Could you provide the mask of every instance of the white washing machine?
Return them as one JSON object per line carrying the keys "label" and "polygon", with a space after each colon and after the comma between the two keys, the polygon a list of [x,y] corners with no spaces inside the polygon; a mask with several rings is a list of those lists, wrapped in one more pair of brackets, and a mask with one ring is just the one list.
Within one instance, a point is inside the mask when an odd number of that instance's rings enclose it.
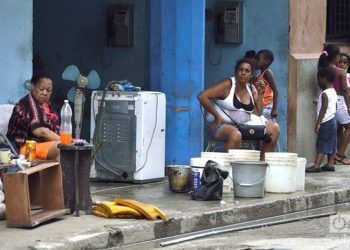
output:
{"label": "white washing machine", "polygon": [[148,91],[131,92],[103,91],[93,91],[91,99],[91,141],[95,146],[94,162],[91,172],[91,178],[99,180],[114,181],[128,181],[138,183],[157,181],[164,179],[165,165],[165,141],[166,99],[164,93]]}

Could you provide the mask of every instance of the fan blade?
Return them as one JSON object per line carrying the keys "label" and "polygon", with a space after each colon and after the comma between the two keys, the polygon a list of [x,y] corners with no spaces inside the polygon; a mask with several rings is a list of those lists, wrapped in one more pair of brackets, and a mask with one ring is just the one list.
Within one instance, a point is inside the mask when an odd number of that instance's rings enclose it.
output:
{"label": "fan blade", "polygon": [[79,69],[74,65],[69,65],[69,67],[68,65],[62,74],[62,79],[67,80],[76,81],[80,74]]}
{"label": "fan blade", "polygon": [[67,94],[67,99],[72,102],[74,102],[74,98],[76,93],[76,89],[77,88],[74,87],[70,88]]}
{"label": "fan blade", "polygon": [[101,82],[100,78],[98,74],[95,70],[91,70],[88,75],[87,77],[88,81],[88,83],[86,87],[90,89],[96,89],[100,86],[100,82]]}

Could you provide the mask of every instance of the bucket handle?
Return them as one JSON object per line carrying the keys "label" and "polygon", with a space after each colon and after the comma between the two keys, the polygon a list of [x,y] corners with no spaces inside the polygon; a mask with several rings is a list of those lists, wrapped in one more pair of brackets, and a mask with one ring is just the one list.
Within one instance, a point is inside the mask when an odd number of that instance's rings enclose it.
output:
{"label": "bucket handle", "polygon": [[232,178],[230,177],[231,179],[234,183],[244,187],[250,187],[258,184],[265,180],[267,174],[268,174],[270,167],[271,166],[267,165],[267,170],[265,176],[260,180],[252,184],[247,184],[239,183]]}

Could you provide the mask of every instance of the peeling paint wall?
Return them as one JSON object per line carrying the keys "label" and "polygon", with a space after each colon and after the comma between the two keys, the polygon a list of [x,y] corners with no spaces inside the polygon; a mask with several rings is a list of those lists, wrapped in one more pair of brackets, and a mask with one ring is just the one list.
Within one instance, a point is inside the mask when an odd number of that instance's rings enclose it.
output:
{"label": "peeling paint wall", "polygon": [[32,72],[32,13],[33,15],[32,1],[30,0],[25,1],[21,0],[0,0],[0,29],[2,33],[0,37],[0,70],[1,78],[0,85],[1,89],[0,94],[0,104],[4,104],[10,102],[16,102],[27,93],[23,86],[23,83],[26,79],[31,78]]}

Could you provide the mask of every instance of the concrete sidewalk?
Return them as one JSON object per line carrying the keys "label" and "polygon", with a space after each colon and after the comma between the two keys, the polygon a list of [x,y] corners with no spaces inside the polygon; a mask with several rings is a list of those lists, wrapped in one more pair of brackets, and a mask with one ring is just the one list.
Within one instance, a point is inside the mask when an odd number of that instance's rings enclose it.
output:
{"label": "concrete sidewalk", "polygon": [[329,205],[344,203],[350,201],[350,166],[337,166],[334,173],[326,172],[314,174],[307,174],[306,181],[306,191],[289,194],[267,194],[261,199],[238,199],[234,201],[232,194],[222,197],[226,204],[221,205],[219,201],[192,201],[189,194],[174,193],[169,191],[167,182],[139,185],[133,185],[129,184],[116,187],[116,184],[106,183],[92,183],[91,190],[93,200],[112,200],[116,197],[128,198],[155,205],[165,212],[167,216],[173,218],[169,223],[165,224],[161,221],[106,219],[88,215],[75,216],[69,215],[31,229],[7,228],[5,221],[0,221],[0,249],[24,249],[29,247],[33,249],[94,249],[125,245],[150,240],[221,226],[294,212],[317,208]]}

